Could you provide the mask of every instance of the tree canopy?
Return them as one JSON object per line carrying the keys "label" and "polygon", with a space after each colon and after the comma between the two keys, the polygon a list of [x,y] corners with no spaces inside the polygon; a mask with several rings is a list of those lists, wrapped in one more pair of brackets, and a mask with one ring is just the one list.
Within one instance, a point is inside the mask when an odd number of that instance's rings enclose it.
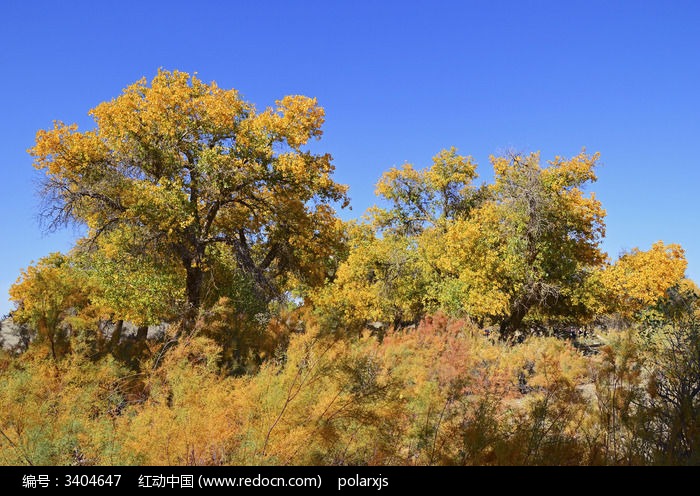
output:
{"label": "tree canopy", "polygon": [[332,181],[333,165],[329,154],[314,154],[305,147],[311,139],[321,137],[324,112],[314,99],[302,96],[286,96],[264,111],[258,111],[234,90],[225,90],[183,72],[160,70],[150,83],[145,78],[127,87],[120,96],[89,111],[97,124],[94,130],[79,131],[77,126],[55,122],[52,129],[39,131],[31,152],[36,168],[46,173],[43,194],[46,201],[44,214],[52,227],[75,221],[88,227],[86,248],[99,252],[112,268],[125,253],[134,261],[145,256],[183,273],[186,314],[193,318],[205,298],[205,276],[221,264],[220,257],[228,257],[259,301],[276,300],[294,284],[313,285],[323,282],[341,236],[341,227],[332,207],[335,202],[347,204],[346,187]]}

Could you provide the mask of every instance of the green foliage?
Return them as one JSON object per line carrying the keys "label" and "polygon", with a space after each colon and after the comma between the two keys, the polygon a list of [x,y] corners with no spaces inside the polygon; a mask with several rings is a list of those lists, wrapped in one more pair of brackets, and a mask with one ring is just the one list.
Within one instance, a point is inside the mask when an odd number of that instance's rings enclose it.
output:
{"label": "green foliage", "polygon": [[113,319],[128,320],[137,325],[159,324],[164,321],[175,321],[178,316],[178,311],[184,309],[185,288],[183,283],[184,273],[173,261],[159,259],[147,253],[133,254],[126,250],[109,252],[101,250],[82,252],[78,257],[78,262],[95,287],[101,288],[99,292],[94,292],[91,296],[92,301],[97,305],[109,310]]}

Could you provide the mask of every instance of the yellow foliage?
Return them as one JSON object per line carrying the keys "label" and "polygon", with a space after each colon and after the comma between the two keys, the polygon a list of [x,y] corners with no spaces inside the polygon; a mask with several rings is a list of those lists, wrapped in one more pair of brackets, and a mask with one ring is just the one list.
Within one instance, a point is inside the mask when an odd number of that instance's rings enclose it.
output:
{"label": "yellow foliage", "polygon": [[[45,190],[56,225],[73,220],[87,225],[88,235],[70,256],[52,254],[24,270],[9,292],[17,307],[12,317],[38,331],[39,337],[22,356],[0,355],[0,464],[283,465],[411,465],[644,463],[697,461],[699,368],[698,287],[684,277],[687,263],[681,246],[657,242],[647,252],[635,248],[611,265],[600,248],[606,211],[586,186],[596,180],[597,153],[556,158],[542,167],[539,153],[493,156],[494,183],[475,188],[476,163],[453,148],[439,152],[423,170],[408,163],[383,173],[375,190],[389,205],[370,209],[364,225],[338,220],[332,202],[347,203],[346,187],[334,182],[331,156],[309,152],[308,142],[321,136],[325,113],[315,99],[292,94],[259,112],[236,93],[183,72],[160,70],[150,82],[143,78],[89,112],[98,126],[87,133],[60,122],[38,132],[31,152],[36,168],[46,173]],[[144,324],[179,319],[162,342],[144,342],[123,368],[109,354],[97,321],[104,317]],[[571,341],[535,335],[535,330],[587,324],[615,311],[633,325],[624,331],[577,337]],[[495,340],[492,325],[500,326],[500,338],[523,338]],[[109,344],[119,344],[122,322]]]}
{"label": "yellow foliage", "polygon": [[[221,346],[201,335],[168,343],[134,374],[121,369],[109,358],[93,363],[77,354],[55,363],[43,348],[33,348],[22,357],[0,358],[0,435],[0,462],[7,464],[183,464],[197,465],[381,464],[402,465],[451,464],[568,464],[638,462],[646,456],[635,435],[643,435],[643,422],[657,414],[653,409],[634,411],[634,405],[643,405],[647,362],[655,367],[677,363],[680,356],[662,364],[644,358],[657,348],[646,348],[632,332],[608,334],[600,356],[586,358],[569,343],[552,337],[530,337],[518,346],[492,340],[473,324],[436,314],[425,319],[414,329],[388,330],[381,340],[369,333],[337,339],[319,331],[312,319],[306,322],[306,332],[292,331],[288,347],[279,349],[254,374],[238,377],[223,375],[220,370]],[[655,402],[661,397],[655,388],[669,387],[669,380],[654,375],[648,390]]]}
{"label": "yellow foliage", "polygon": [[92,299],[99,296],[99,288],[91,283],[84,273],[75,266],[75,261],[69,256],[58,253],[52,253],[35,264],[23,270],[15,284],[10,287],[9,293],[16,306],[13,317],[18,323],[26,323],[39,333],[40,338],[47,342],[55,359],[67,352],[70,347],[70,338],[77,330],[94,329],[98,320],[105,312],[105,308],[93,304]]}
{"label": "yellow foliage", "polygon": [[230,463],[229,453],[238,431],[235,399],[229,383],[217,373],[217,360],[221,350],[218,346],[206,338],[195,338],[170,349],[159,368],[146,380],[146,386],[150,392],[150,398],[128,416],[122,416],[118,420],[120,455],[125,463],[152,465],[218,465]]}
{"label": "yellow foliage", "polygon": [[[287,96],[276,102],[276,107],[257,112],[253,105],[242,100],[236,90],[226,90],[184,72],[160,70],[150,82],[144,78],[124,89],[121,95],[90,110],[97,129],[81,133],[75,125],[54,124],[54,129],[38,131],[35,145],[30,151],[36,168],[47,173],[43,191],[50,205],[48,212],[54,225],[75,221],[87,225],[91,249],[105,250],[107,259],[117,259],[116,252],[137,258],[144,253],[177,266],[185,274],[180,289],[185,297],[185,319],[192,325],[210,287],[206,287],[204,273],[220,266],[211,256],[226,250],[235,258],[238,269],[251,284],[257,298],[268,302],[280,298],[287,291],[319,286],[336,268],[332,258],[342,244],[343,231],[330,203],[347,203],[346,187],[331,180],[334,168],[329,154],[314,154],[304,148],[310,140],[321,136],[325,113],[315,99],[297,95]],[[144,315],[143,304],[139,310],[127,313]]]}
{"label": "yellow foliage", "polygon": [[405,238],[389,235],[381,239],[376,238],[366,230],[359,228],[350,242],[351,246],[348,258],[339,267],[333,284],[321,289],[312,299],[321,312],[331,316],[336,323],[351,328],[373,321],[386,322],[410,322],[418,320],[423,308],[423,295],[425,291],[425,274],[417,252]]}
{"label": "yellow foliage", "polygon": [[657,241],[648,251],[642,251],[636,248],[621,257],[613,264],[607,267],[600,277],[603,285],[611,295],[611,299],[615,305],[614,309],[623,313],[629,315],[655,303],[667,294],[668,290],[681,282],[684,276],[687,265],[684,252],[680,245],[674,244],[665,245],[662,241]]}
{"label": "yellow foliage", "polygon": [[113,416],[119,408],[124,397],[120,377],[124,372],[109,358],[94,364],[77,353],[58,363],[51,359],[46,349],[34,348],[12,362],[0,374],[0,402],[3,406],[0,412],[0,463],[4,465],[28,464],[37,465],[78,465],[115,464],[120,461],[115,456],[116,449]]}

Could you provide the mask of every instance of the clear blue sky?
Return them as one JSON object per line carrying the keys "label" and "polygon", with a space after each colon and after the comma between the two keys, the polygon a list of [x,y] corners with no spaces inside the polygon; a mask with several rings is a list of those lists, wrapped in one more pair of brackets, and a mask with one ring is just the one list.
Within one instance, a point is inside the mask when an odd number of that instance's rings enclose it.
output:
{"label": "clear blue sky", "polygon": [[10,309],[5,292],[23,267],[52,251],[69,249],[74,230],[43,236],[37,222],[36,174],[26,153],[38,129],[49,127],[54,119],[78,123],[83,130],[93,125],[86,112],[144,75],[150,79],[160,67],[198,73],[202,79],[238,89],[246,99],[263,108],[286,94],[315,95],[328,114],[324,137],[317,147],[334,155],[337,180],[349,184],[353,210],[344,216],[358,216],[374,202],[374,184],[383,170],[406,161],[422,166],[441,148],[453,146],[477,159],[482,180],[491,178],[488,155],[511,148],[526,151],[541,150],[543,158],[575,154],[583,147],[603,154],[598,183],[593,186],[608,211],[605,248],[614,259],[622,249],[647,248],[656,240],[681,243],[687,251],[690,278],[700,277],[700,157],[700,2],[694,1],[424,1],[278,1],[45,1],[1,0],[0,5],[0,168],[2,172],[0,268],[0,314]]}

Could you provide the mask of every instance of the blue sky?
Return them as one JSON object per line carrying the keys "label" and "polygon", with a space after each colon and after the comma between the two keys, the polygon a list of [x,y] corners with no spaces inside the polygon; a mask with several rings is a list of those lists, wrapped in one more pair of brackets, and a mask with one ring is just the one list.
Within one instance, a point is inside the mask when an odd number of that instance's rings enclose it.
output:
{"label": "blue sky", "polygon": [[38,129],[49,127],[54,119],[92,128],[87,111],[143,76],[152,77],[160,67],[198,73],[201,78],[238,91],[262,109],[288,93],[315,96],[328,113],[324,137],[316,147],[335,156],[336,179],[349,185],[353,208],[345,217],[358,216],[374,202],[374,184],[383,170],[407,161],[423,167],[442,148],[455,146],[479,162],[481,180],[491,179],[488,155],[506,150],[541,151],[543,159],[576,154],[583,147],[603,154],[598,183],[592,187],[608,210],[605,248],[612,257],[635,246],[646,249],[656,240],[680,243],[686,249],[690,278],[700,279],[699,191],[700,175],[700,3],[696,1],[424,1],[178,1],[47,1],[1,0],[0,5],[0,168],[2,172],[0,266],[0,314],[11,309],[5,292],[24,266],[52,251],[68,250],[77,232],[70,229],[50,235],[43,234],[37,222],[36,173],[27,152]]}

